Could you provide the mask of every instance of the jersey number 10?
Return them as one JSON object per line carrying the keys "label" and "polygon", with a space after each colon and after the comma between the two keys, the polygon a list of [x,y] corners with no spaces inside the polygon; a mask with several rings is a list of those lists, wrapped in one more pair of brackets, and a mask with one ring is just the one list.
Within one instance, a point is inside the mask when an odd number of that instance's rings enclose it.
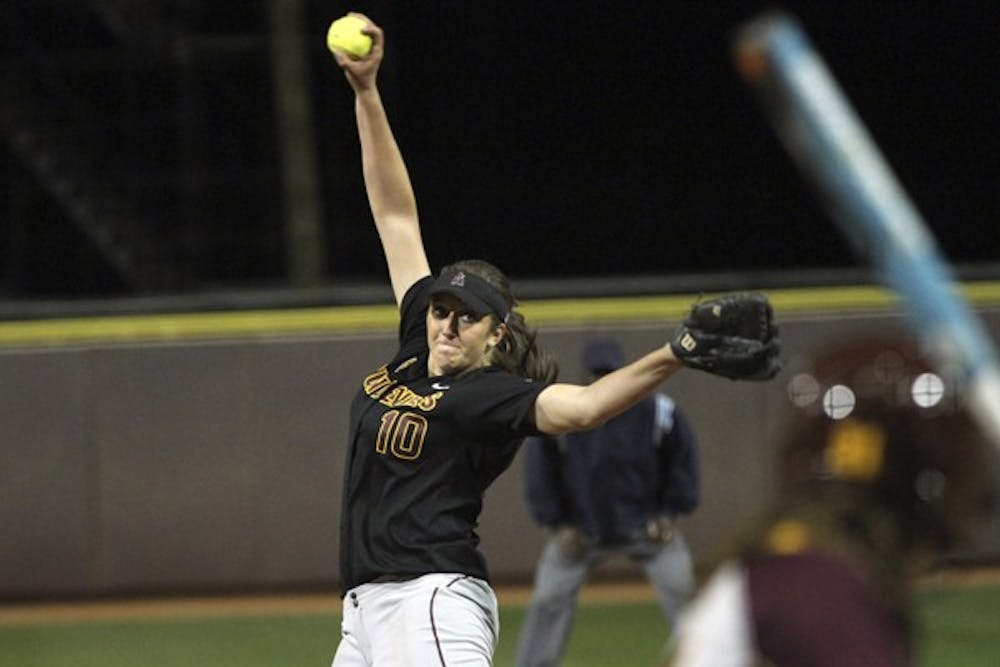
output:
{"label": "jersey number 10", "polygon": [[376,452],[384,455],[388,453],[400,459],[411,460],[418,458],[421,453],[428,426],[426,418],[418,414],[391,410],[383,413],[376,441]]}

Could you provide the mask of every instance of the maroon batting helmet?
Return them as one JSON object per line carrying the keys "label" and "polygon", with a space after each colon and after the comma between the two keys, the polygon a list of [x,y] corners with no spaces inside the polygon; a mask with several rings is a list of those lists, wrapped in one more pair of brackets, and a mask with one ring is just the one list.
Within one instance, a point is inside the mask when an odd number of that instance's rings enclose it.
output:
{"label": "maroon batting helmet", "polygon": [[820,484],[852,485],[870,494],[871,501],[892,510],[912,544],[919,543],[942,548],[976,536],[975,527],[991,507],[997,467],[994,451],[968,413],[958,375],[936,366],[913,340],[901,337],[855,339],[828,349],[816,357],[811,370],[794,377],[789,384],[789,396],[795,412],[780,448],[780,478],[786,488]]}

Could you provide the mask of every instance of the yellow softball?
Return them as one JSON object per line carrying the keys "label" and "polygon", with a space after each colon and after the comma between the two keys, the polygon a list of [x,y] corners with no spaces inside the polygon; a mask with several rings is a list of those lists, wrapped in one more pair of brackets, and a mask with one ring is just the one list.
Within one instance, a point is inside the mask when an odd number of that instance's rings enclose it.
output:
{"label": "yellow softball", "polygon": [[366,26],[365,20],[355,16],[347,15],[333,21],[328,29],[327,38],[327,46],[332,53],[340,52],[354,59],[362,58],[370,52],[372,45],[372,38],[368,35],[363,33],[362,29]]}

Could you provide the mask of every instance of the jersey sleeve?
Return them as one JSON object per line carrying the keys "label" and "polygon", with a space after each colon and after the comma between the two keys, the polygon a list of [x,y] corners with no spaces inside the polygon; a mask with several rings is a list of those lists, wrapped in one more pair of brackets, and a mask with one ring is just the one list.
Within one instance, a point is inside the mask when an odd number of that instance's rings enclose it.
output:
{"label": "jersey sleeve", "polygon": [[426,311],[428,303],[430,289],[433,283],[433,277],[427,276],[414,283],[407,291],[400,304],[400,321],[398,334],[400,349],[409,349],[415,345],[421,345],[426,343]]}
{"label": "jersey sleeve", "polygon": [[534,407],[537,396],[545,388],[545,384],[520,377],[501,369],[491,368],[485,370],[462,391],[462,404],[459,409],[461,422],[470,425],[477,437],[489,441],[505,442],[512,439],[541,434],[534,423]]}

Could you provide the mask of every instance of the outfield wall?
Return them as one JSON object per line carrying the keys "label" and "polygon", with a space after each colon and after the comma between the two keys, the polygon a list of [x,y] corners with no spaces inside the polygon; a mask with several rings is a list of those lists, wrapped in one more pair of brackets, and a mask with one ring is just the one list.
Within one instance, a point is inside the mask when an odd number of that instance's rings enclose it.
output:
{"label": "outfield wall", "polygon": [[[361,377],[382,363],[393,350],[395,311],[386,305],[245,312],[130,316],[0,323],[0,413],[4,434],[0,454],[0,598],[332,586],[336,584],[339,506],[348,403]],[[702,441],[703,505],[683,525],[697,560],[703,561],[771,497],[773,441],[786,409],[786,382],[803,364],[803,353],[855,333],[897,330],[904,323],[896,302],[880,289],[864,287],[771,291],[780,323],[786,369],[772,383],[738,383],[684,371],[663,386],[690,418]],[[580,379],[577,353],[587,338],[608,333],[621,337],[631,357],[661,344],[694,297],[683,296],[537,301],[523,306],[530,320],[542,326],[540,341],[561,359],[564,380]],[[483,545],[496,580],[528,580],[544,536],[529,520],[524,499],[521,456],[488,493],[481,528]],[[993,284],[968,287],[995,337],[1000,338],[1000,290]]]}

